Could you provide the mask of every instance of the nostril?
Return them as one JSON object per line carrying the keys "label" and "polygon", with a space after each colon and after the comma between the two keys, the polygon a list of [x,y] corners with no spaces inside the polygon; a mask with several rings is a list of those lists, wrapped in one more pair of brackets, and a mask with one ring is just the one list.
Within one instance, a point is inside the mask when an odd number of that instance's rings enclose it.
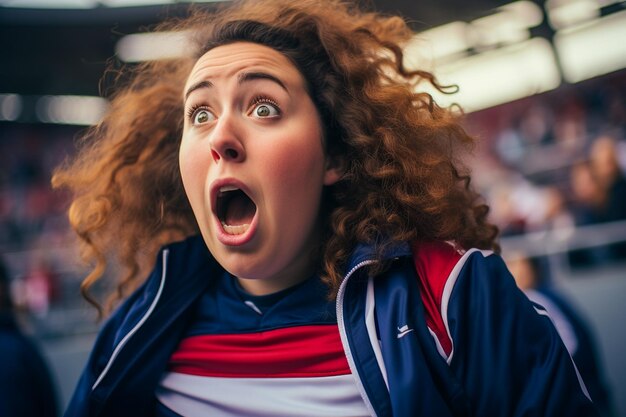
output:
{"label": "nostril", "polygon": [[219,153],[214,150],[211,150],[211,155],[215,162],[219,161],[220,158]]}
{"label": "nostril", "polygon": [[236,159],[239,155],[239,154],[236,150],[229,148],[230,149],[226,149],[225,154],[228,158],[232,159]]}

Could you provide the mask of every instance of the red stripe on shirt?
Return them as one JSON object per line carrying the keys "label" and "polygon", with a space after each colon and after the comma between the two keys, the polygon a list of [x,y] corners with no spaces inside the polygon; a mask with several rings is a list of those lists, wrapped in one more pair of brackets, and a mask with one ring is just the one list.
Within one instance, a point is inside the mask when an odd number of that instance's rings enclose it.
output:
{"label": "red stripe on shirt", "polygon": [[342,375],[349,374],[350,370],[342,345],[337,325],[311,325],[285,328],[261,332],[244,334],[206,335],[193,336],[183,339],[169,360],[169,371],[202,376],[251,378],[260,377],[313,377]]}
{"label": "red stripe on shirt", "polygon": [[451,272],[461,257],[452,245],[444,242],[417,242],[413,244],[414,261],[419,280],[422,301],[425,309],[427,325],[436,335],[446,355],[450,355],[452,348],[452,344],[443,321],[441,309],[444,288]]}

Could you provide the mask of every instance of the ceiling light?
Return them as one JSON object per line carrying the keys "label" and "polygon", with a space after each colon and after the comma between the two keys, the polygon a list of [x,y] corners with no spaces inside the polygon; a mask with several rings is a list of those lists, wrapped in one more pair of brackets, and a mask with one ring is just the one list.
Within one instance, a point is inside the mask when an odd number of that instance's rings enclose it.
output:
{"label": "ceiling light", "polygon": [[579,26],[558,31],[554,38],[555,48],[560,60],[565,80],[573,83],[597,76],[609,73],[626,67],[626,14],[625,10]]}
{"label": "ceiling light", "polygon": [[533,38],[522,43],[486,52],[463,59],[450,64],[440,65],[432,70],[442,85],[458,85],[460,91],[451,95],[443,94],[430,87],[425,89],[432,94],[438,104],[447,107],[457,102],[467,112],[475,111],[519,99],[528,96],[551,90],[557,87],[561,82],[553,50],[549,42],[541,38]]}
{"label": "ceiling light", "polygon": [[108,103],[106,99],[100,97],[84,96],[43,96],[36,102],[36,114],[40,121],[47,123],[53,123],[77,125],[92,125],[98,123],[108,108]]}
{"label": "ceiling light", "polygon": [[177,58],[183,56],[189,52],[189,40],[186,32],[156,32],[152,33],[133,34],[125,36],[118,41],[115,48],[117,54],[120,59],[125,62],[136,62]]}
{"label": "ceiling light", "polygon": [[545,6],[549,21],[551,26],[557,30],[572,26],[587,21],[600,17],[600,6],[596,0],[547,0]]}
{"label": "ceiling light", "polygon": [[16,94],[0,94],[0,121],[12,121],[16,120],[20,117],[22,110],[22,100],[20,96]]}

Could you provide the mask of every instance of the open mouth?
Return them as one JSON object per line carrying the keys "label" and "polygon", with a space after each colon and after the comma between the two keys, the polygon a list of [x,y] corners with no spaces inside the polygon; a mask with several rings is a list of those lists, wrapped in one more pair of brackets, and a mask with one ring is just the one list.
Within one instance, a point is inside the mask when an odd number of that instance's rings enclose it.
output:
{"label": "open mouth", "polygon": [[234,235],[241,235],[247,231],[256,213],[256,205],[252,200],[245,192],[238,188],[233,186],[224,186],[219,189],[216,204],[216,212],[224,230],[227,234]]}

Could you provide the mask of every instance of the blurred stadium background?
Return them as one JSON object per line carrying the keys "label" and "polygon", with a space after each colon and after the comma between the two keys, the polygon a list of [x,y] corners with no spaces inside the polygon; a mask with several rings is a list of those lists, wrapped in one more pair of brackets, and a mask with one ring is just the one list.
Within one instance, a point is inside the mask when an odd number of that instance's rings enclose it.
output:
{"label": "blurred stadium background", "polygon": [[[443,83],[459,85],[459,93],[447,96],[433,93],[440,104],[458,103],[465,109],[467,129],[482,139],[469,163],[474,168],[474,183],[492,206],[492,220],[502,228],[503,257],[540,256],[550,266],[550,279],[570,298],[593,326],[619,415],[626,415],[626,336],[623,323],[626,318],[626,191],[623,185],[626,168],[626,3],[619,0],[538,0],[534,1],[476,0],[374,0],[370,6],[380,11],[401,13],[409,20],[417,35],[406,49],[407,65],[432,69]],[[77,294],[84,273],[66,217],[67,196],[50,190],[51,169],[74,152],[74,139],[106,111],[107,99],[100,94],[108,81],[101,79],[106,66],[168,57],[177,51],[177,33],[158,38],[140,34],[163,18],[186,15],[189,2],[137,0],[0,0],[0,252],[11,272],[13,294],[19,305],[21,322],[42,348],[55,376],[61,407],[68,401],[97,329],[94,311]],[[200,7],[215,7],[215,2],[203,2]]]}

